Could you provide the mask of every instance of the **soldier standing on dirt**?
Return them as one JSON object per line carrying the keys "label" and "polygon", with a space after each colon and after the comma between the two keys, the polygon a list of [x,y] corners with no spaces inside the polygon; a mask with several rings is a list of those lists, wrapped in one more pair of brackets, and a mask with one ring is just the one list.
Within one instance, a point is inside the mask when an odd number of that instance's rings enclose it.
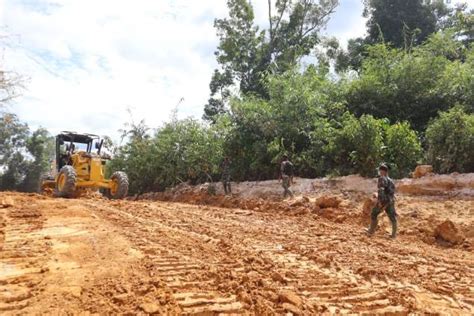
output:
{"label": "soldier standing on dirt", "polygon": [[230,179],[231,181],[230,170],[230,160],[228,156],[226,156],[221,164],[220,169],[221,167],[222,178],[221,180],[223,184],[225,194],[231,194],[231,186]]}
{"label": "soldier standing on dirt", "polygon": [[280,168],[280,175],[279,180],[282,180],[282,185],[284,189],[284,197],[285,199],[288,195],[292,197],[293,197],[293,193],[290,189],[290,187],[293,182],[293,174],[294,166],[289,160],[287,155],[285,154],[283,157]]}
{"label": "soldier standing on dirt", "polygon": [[392,232],[391,237],[392,239],[396,238],[397,230],[397,215],[395,209],[395,203],[394,199],[395,189],[395,185],[392,179],[388,177],[388,172],[389,168],[386,164],[382,164],[379,168],[378,191],[378,198],[377,205],[372,209],[371,216],[371,222],[368,231],[369,236],[373,235],[377,226],[377,217],[384,209],[387,214],[391,222],[392,226]]}

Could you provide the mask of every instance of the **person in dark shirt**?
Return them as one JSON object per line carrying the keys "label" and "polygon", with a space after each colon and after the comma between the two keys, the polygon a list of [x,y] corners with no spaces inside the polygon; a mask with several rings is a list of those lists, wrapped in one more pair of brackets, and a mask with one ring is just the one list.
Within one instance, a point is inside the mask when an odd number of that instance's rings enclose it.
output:
{"label": "person in dark shirt", "polygon": [[384,210],[388,216],[391,222],[392,226],[392,231],[391,238],[396,238],[397,230],[397,216],[395,208],[395,185],[392,179],[388,175],[389,168],[386,164],[382,164],[379,168],[379,176],[377,188],[378,188],[378,196],[377,205],[372,209],[371,216],[371,222],[368,231],[369,236],[373,235],[377,226],[378,221],[377,219],[380,213]]}
{"label": "person in dark shirt", "polygon": [[293,197],[293,193],[290,189],[290,187],[293,182],[293,176],[294,166],[289,160],[287,155],[285,154],[283,157],[280,167],[280,178],[282,181],[282,185],[284,189],[284,197],[285,199],[288,195],[289,196]]}
{"label": "person in dark shirt", "polygon": [[223,184],[225,194],[227,195],[232,193],[230,179],[231,181],[230,168],[230,164],[231,166],[230,160],[228,156],[226,156],[222,162],[220,167],[222,176],[221,180]]}

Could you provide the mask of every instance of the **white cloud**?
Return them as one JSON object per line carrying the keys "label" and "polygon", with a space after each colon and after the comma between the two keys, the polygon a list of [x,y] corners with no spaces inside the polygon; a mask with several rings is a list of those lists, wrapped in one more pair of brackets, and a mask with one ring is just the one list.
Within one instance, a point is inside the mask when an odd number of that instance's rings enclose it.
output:
{"label": "white cloud", "polygon": [[[156,127],[168,118],[171,111],[182,97],[184,101],[180,106],[180,116],[201,116],[203,107],[209,96],[209,80],[216,65],[213,53],[217,44],[213,22],[215,18],[226,16],[226,0],[137,0],[133,1],[117,0],[4,0],[0,2],[0,27],[9,34],[3,54],[7,68],[29,76],[28,90],[10,107],[33,127],[44,126],[54,133],[64,130],[73,130],[117,136],[117,131],[128,118],[126,110],[130,106],[136,120],[145,118],[148,125]],[[326,33],[334,35],[343,40],[363,35],[365,30],[361,0],[343,0],[329,24]],[[254,3],[258,25],[265,25],[267,17],[267,1],[257,0]]]}
{"label": "white cloud", "polygon": [[213,26],[213,17],[226,15],[225,2],[208,0],[147,1],[108,1],[11,1],[6,0],[0,12],[1,25],[7,25],[8,39],[4,57],[10,69],[28,75],[30,81],[24,95],[12,105],[12,109],[33,126],[43,125],[55,133],[61,130],[74,130],[116,135],[117,131],[127,119],[126,107],[132,108],[136,119],[145,118],[149,126],[157,126],[166,119],[180,98],[184,97],[183,107],[187,110],[182,116],[193,115],[199,117],[209,92],[208,85],[215,63],[212,53],[217,43]]}

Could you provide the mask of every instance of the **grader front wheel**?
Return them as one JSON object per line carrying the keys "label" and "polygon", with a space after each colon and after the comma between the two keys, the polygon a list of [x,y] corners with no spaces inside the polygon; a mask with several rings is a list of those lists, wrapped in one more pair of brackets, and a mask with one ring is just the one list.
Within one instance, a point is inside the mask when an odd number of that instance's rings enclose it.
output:
{"label": "grader front wheel", "polygon": [[55,194],[56,196],[68,198],[73,197],[75,192],[76,186],[76,170],[71,166],[67,165],[62,167],[58,175],[56,183]]}
{"label": "grader front wheel", "polygon": [[114,173],[113,174],[111,178],[111,188],[106,191],[106,194],[109,198],[114,199],[122,199],[126,197],[128,193],[128,190],[129,184],[127,175],[123,172],[119,171]]}

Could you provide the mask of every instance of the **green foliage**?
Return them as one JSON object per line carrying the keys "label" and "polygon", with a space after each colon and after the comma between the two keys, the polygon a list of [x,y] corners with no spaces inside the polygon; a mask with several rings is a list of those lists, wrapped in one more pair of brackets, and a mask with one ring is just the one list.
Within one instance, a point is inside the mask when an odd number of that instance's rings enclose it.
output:
{"label": "green foliage", "polygon": [[388,163],[391,168],[390,173],[392,177],[398,178],[407,177],[416,166],[422,157],[423,153],[420,141],[415,131],[411,129],[408,123],[404,122],[405,123],[398,123],[387,127],[385,133],[385,148],[384,161]]}
{"label": "green foliage", "polygon": [[368,43],[376,43],[382,40],[391,44],[399,48],[421,43],[432,33],[437,30],[437,22],[450,12],[442,1],[405,0],[366,0],[364,15],[369,18],[367,25],[368,35],[366,39]]}
{"label": "green foliage", "polygon": [[40,128],[33,132],[26,142],[26,148],[31,155],[33,159],[25,168],[25,176],[18,190],[29,192],[37,191],[41,177],[50,168],[52,159],[54,156],[55,146],[54,137],[51,136],[47,130],[43,128]]}
{"label": "green foliage", "polygon": [[[368,55],[367,49],[374,44],[385,44],[393,48],[399,48],[409,51],[415,47],[422,44],[435,34],[446,32],[452,32],[457,42],[467,49],[474,40],[474,10],[468,10],[467,4],[459,4],[454,8],[447,6],[443,0],[430,1],[416,0],[365,0],[365,6],[364,17],[368,18],[367,27],[368,36],[354,39],[348,41],[347,51],[339,49],[334,58],[336,71],[342,73],[347,70],[361,71],[362,62]],[[439,42],[440,48],[444,42]]]}
{"label": "green foliage", "polygon": [[332,135],[329,135],[329,142],[326,148],[326,157],[330,157],[333,168],[336,173],[342,175],[356,173],[366,176],[374,176],[376,172],[377,167],[382,161],[388,163],[391,167],[391,176],[398,178],[407,176],[421,158],[422,156],[422,149],[421,144],[416,134],[410,127],[408,123],[398,123],[393,125],[389,125],[387,120],[377,119],[369,115],[363,115],[358,119],[351,114],[347,113],[343,116],[341,129],[332,129]]}
{"label": "green foliage", "polygon": [[461,107],[455,107],[445,113],[440,113],[439,117],[430,122],[426,132],[427,152],[427,159],[429,163],[433,165],[436,171],[444,173],[453,172],[474,172],[474,115],[465,113]]}
{"label": "green foliage", "polygon": [[268,78],[267,83],[270,100],[264,100],[254,97],[248,97],[241,99],[234,99],[231,103],[231,111],[228,117],[230,128],[226,134],[225,151],[234,157],[233,162],[239,172],[234,178],[241,179],[266,179],[275,177],[278,173],[278,165],[282,152],[288,152],[296,164],[298,174],[313,176],[324,174],[323,164],[316,165],[312,163],[319,159],[319,155],[313,147],[321,136],[320,131],[315,130],[316,126],[337,119],[345,110],[343,102],[343,97],[337,84],[327,79],[326,72],[310,67],[302,73],[292,70],[280,75],[273,75]]}
{"label": "green foliage", "polygon": [[[192,119],[187,119],[180,121],[172,121],[156,131],[154,137],[143,135],[139,137],[130,137],[128,142],[119,149],[115,157],[108,166],[111,171],[121,170],[126,172],[130,180],[130,193],[134,194],[149,191],[158,191],[185,181],[190,181],[194,183],[207,181],[218,172],[217,168],[222,157],[222,142],[221,137],[214,128],[209,128]],[[126,132],[133,135],[137,133],[133,129]]]}
{"label": "green foliage", "polygon": [[204,118],[213,122],[217,121],[214,117],[226,111],[225,106],[229,98],[231,85],[238,85],[241,93],[268,99],[269,95],[265,80],[270,73],[283,73],[297,65],[300,58],[308,55],[318,42],[318,32],[326,23],[329,16],[338,4],[337,0],[308,1],[304,0],[278,0],[274,3],[270,0],[268,2],[268,29],[261,29],[255,25],[253,8],[250,2],[246,0],[228,0],[229,17],[215,20],[215,26],[220,43],[215,54],[220,67],[215,72],[210,82],[211,97],[205,108]]}
{"label": "green foliage", "polygon": [[382,44],[368,47],[368,57],[364,60],[360,76],[347,84],[347,102],[351,111],[356,115],[369,114],[379,118],[387,118],[392,122],[408,121],[418,131],[423,132],[429,120],[437,115],[438,111],[444,111],[458,103],[468,106],[472,106],[473,84],[473,56],[474,48],[466,49],[457,41],[451,32],[433,35],[425,44],[410,51],[390,48]]}
{"label": "green foliage", "polygon": [[0,120],[0,164],[3,168],[0,174],[0,188],[3,190],[11,190],[16,189],[21,182],[24,176],[25,160],[22,152],[25,145],[28,134],[28,128],[26,124],[21,123],[16,115],[8,113],[2,113]]}
{"label": "green foliage", "polygon": [[381,120],[377,120],[369,115],[364,115],[359,119],[347,112],[342,119],[342,128],[335,131],[335,135],[331,138],[328,146],[328,150],[334,162],[335,168],[339,174],[359,173],[363,176],[374,176],[378,164],[382,161],[384,145],[383,143],[385,122]]}
{"label": "green foliage", "polygon": [[17,116],[12,113],[1,113],[0,122],[0,190],[18,190],[30,192],[36,191],[38,187],[40,177],[44,172],[48,170],[50,159],[54,151],[52,138],[46,130],[41,128],[31,134],[27,125],[21,122]]}

